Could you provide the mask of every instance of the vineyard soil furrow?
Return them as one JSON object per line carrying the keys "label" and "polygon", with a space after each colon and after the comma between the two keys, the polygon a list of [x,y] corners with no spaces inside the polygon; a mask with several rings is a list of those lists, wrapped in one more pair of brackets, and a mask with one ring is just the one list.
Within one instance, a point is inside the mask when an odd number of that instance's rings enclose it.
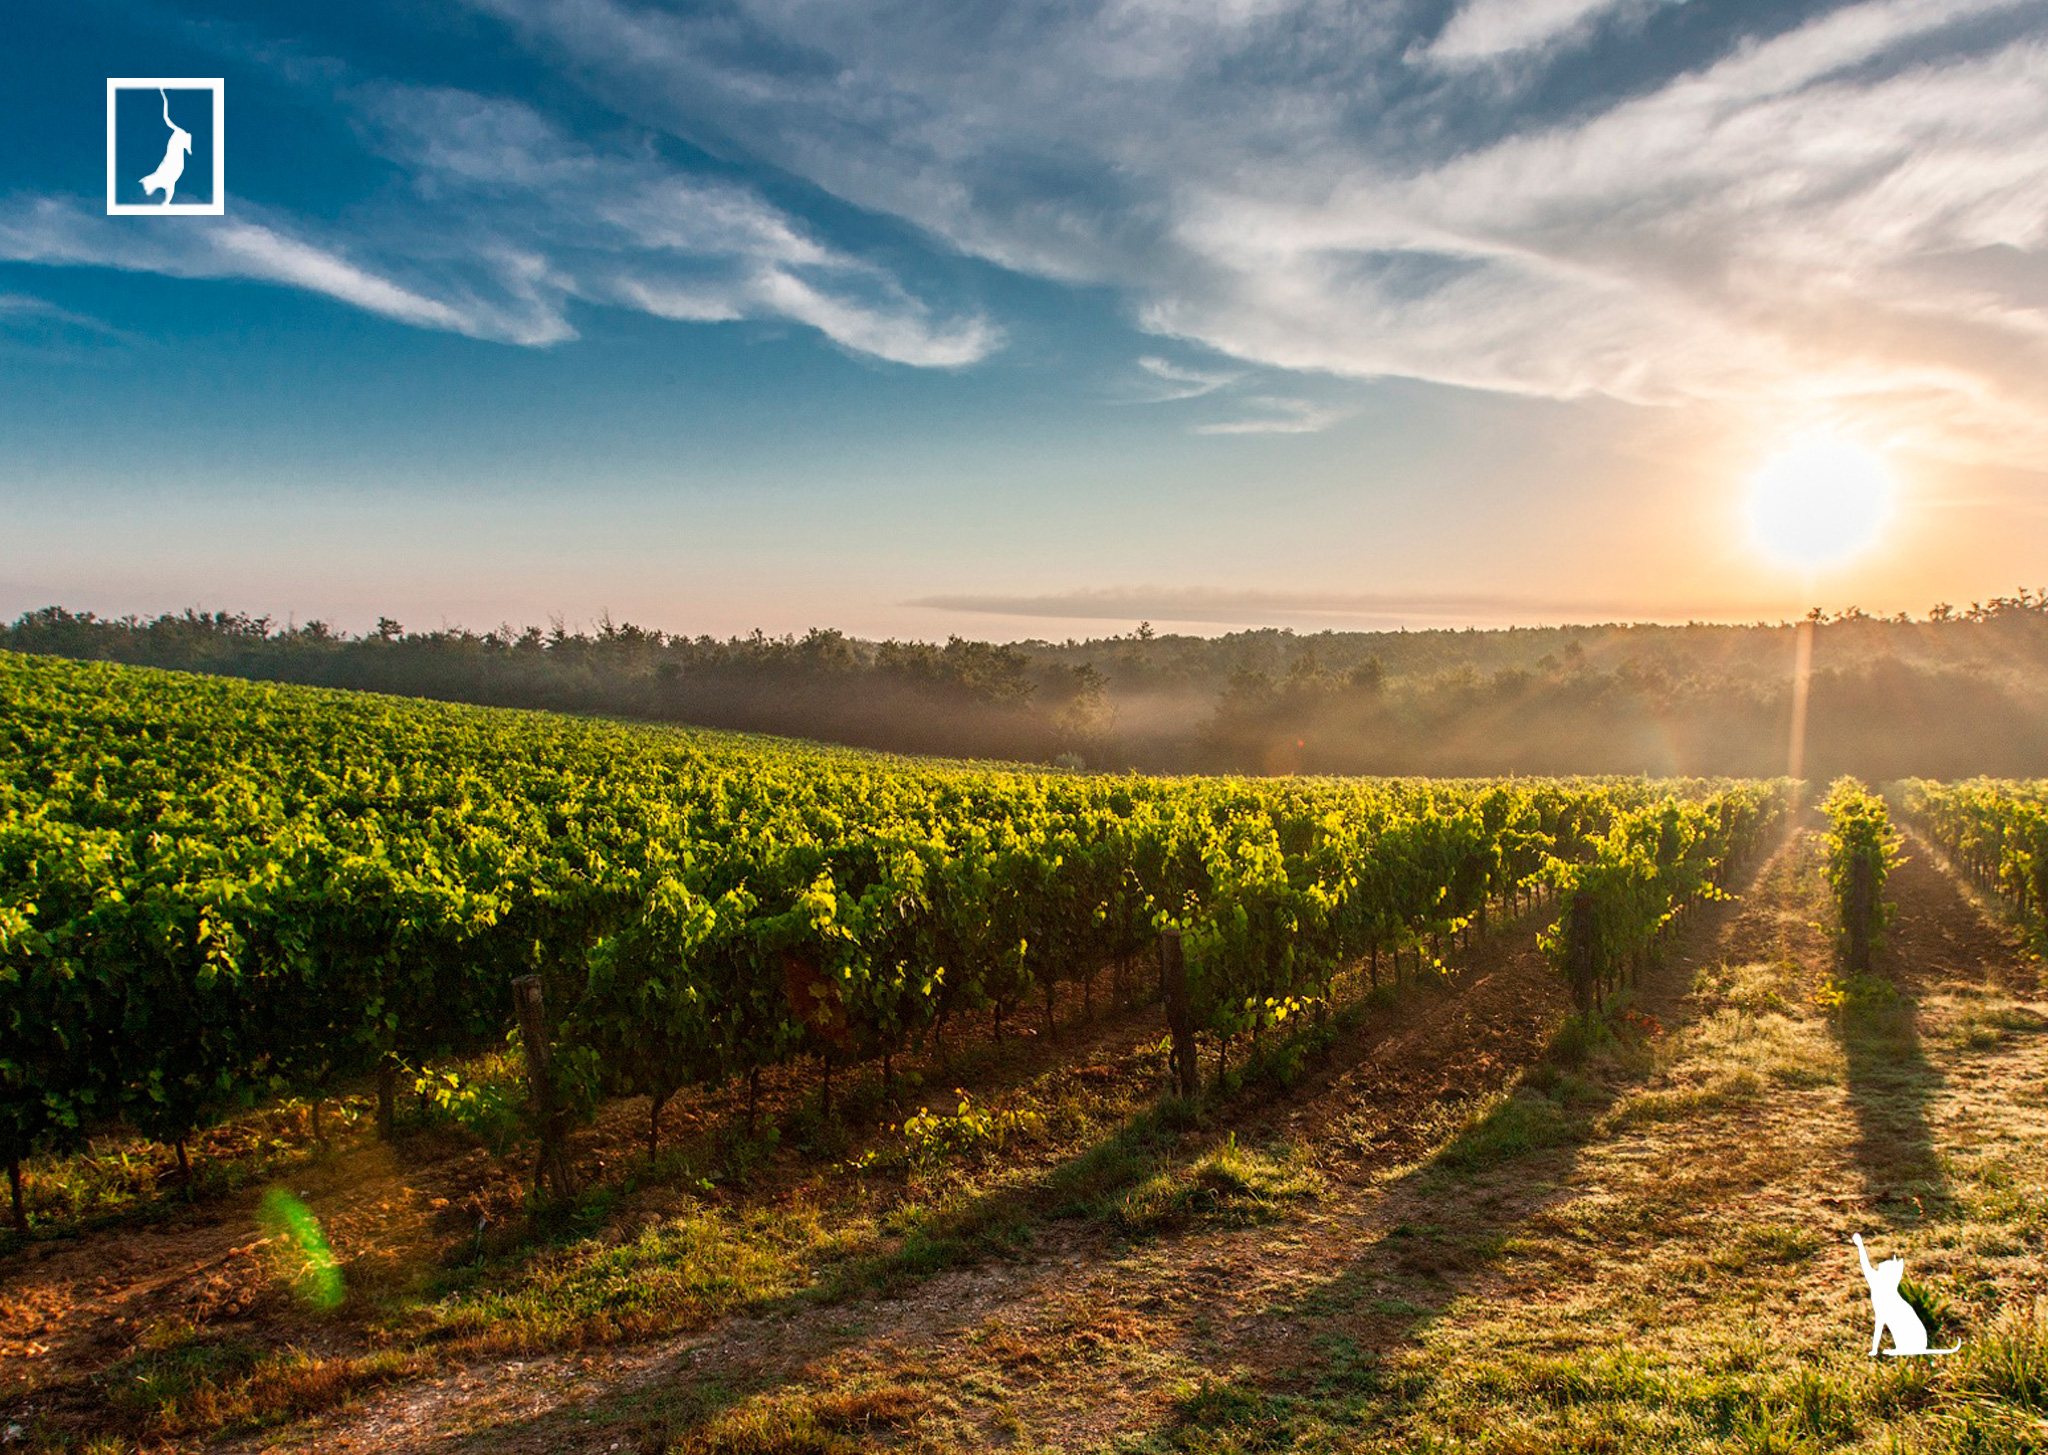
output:
{"label": "vineyard soil furrow", "polygon": [[[247,1452],[304,1448],[461,1451],[606,1450],[657,1425],[684,1425],[714,1402],[692,1396],[693,1387],[752,1394],[780,1388],[821,1393],[833,1384],[974,1384],[978,1365],[1036,1367],[1035,1399],[1010,1397],[1012,1412],[1056,1421],[1064,1443],[1107,1436],[1171,1394],[1173,1379],[1136,1370],[1112,1392],[1092,1377],[1065,1399],[1046,1377],[1052,1364],[1022,1352],[1047,1330],[1075,1325],[1079,1308],[1116,1338],[1085,1341],[1090,1348],[1131,1341],[1153,1354],[1194,1341],[1193,1329],[1255,1298],[1272,1300],[1311,1280],[1385,1221],[1380,1185],[1536,1061],[1567,1007],[1567,995],[1525,921],[1474,947],[1443,986],[1419,990],[1331,1051],[1329,1061],[1283,1093],[1219,1109],[1205,1136],[1309,1146],[1328,1191],[1270,1228],[1225,1228],[1138,1244],[1067,1220],[1046,1223],[1026,1254],[940,1274],[898,1298],[729,1321],[701,1335],[627,1351],[468,1365],[429,1388],[380,1398],[342,1421],[228,1447]],[[1279,1353],[1287,1334],[1250,1317],[1228,1337],[1234,1358]],[[1000,1440],[997,1412],[962,1405],[965,1425]],[[1457,1047],[1460,1073],[1446,1071],[1446,1047]]]}
{"label": "vineyard soil furrow", "polygon": [[[96,1434],[186,1441],[299,1420],[396,1386],[396,1408],[438,1409],[419,1382],[488,1369],[522,1420],[623,1348],[697,1337],[738,1317],[829,1330],[833,1313],[1001,1269],[1025,1282],[1033,1256],[1082,1256],[1138,1281],[1164,1238],[1218,1238],[1215,1298],[1110,1304],[1172,1355],[1143,1385],[1162,1392],[1236,1299],[1285,1289],[1228,1250],[1259,1249],[1257,1228],[1343,1228],[1352,1195],[1418,1155],[1484,1161],[1503,1148],[1551,1143],[1576,1115],[1572,1077],[1513,1087],[1571,1004],[1562,1047],[1583,1058],[1675,935],[1687,933],[1773,834],[1790,785],[1718,781],[1141,779],[891,759],[780,743],[1,656],[0,1139],[15,1195],[13,1306],[38,1332],[0,1372],[43,1442]],[[95,1269],[93,1226],[178,1229],[117,1279]],[[1013,1335],[949,1322],[954,1349]]]}
{"label": "vineyard soil furrow", "polygon": [[[736,1321],[707,1338],[557,1383],[549,1412],[451,1393],[424,1425],[372,1414],[323,1429],[321,1436],[420,1451],[746,1447],[808,1432],[927,1449],[1143,1450],[1384,1447],[1462,1434],[1486,1449],[1569,1448],[1607,1429],[1634,1449],[1686,1450],[1748,1430],[1790,1439],[1828,1420],[1838,1448],[1948,1448],[1960,1417],[1982,1430],[2007,1417],[1964,1394],[1981,1375],[1958,1363],[1899,1397],[1900,1372],[1860,1358],[1850,1230],[1912,1239],[1927,1276],[1988,1306],[2033,1266],[2036,1223],[2001,1189],[2048,1178],[2047,1036],[1986,1025],[2045,1027],[2038,964],[1918,852],[1892,870],[1896,914],[1872,973],[1903,993],[1922,1054],[1879,1084],[1857,1068],[1884,1027],[1828,1012],[1836,962],[1818,835],[1791,838],[1732,907],[1698,917],[1644,979],[1634,1004],[1656,1032],[1584,1063],[1562,1135],[1502,1141],[1498,1114],[1559,1073],[1537,1053],[1566,1001],[1524,937],[1503,937],[1453,994],[1404,1008],[1353,1065],[1227,1117],[1237,1137],[1317,1135],[1319,1196],[1254,1226],[1188,1225],[1146,1240],[1060,1236],[1022,1260],[941,1276],[902,1299],[817,1309],[790,1321]],[[1424,1125],[1448,1046],[1498,1054],[1522,1092],[1482,1075],[1443,1132],[1400,1149],[1333,1138],[1347,1117],[1405,1099]],[[1914,1166],[1871,1161],[1871,1123],[1897,1124],[1899,1098],[1913,1103],[1949,1182],[1940,1208]],[[1578,1382],[1571,1400],[1549,1397],[1559,1380]]]}

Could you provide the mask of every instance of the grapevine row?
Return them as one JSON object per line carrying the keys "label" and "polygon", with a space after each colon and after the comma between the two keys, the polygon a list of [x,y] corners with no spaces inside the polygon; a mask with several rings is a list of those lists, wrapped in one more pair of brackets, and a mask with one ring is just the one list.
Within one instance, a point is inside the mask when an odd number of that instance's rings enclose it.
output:
{"label": "grapevine row", "polygon": [[2037,935],[2048,934],[2048,781],[2015,781],[1976,779],[1958,783],[1907,780],[1897,786],[1905,816],[1943,850],[1951,861],[1982,888],[2005,896]]}
{"label": "grapevine row", "polygon": [[1542,942],[1570,983],[1582,1014],[1635,973],[1660,938],[1687,907],[1703,899],[1723,897],[1728,874],[1737,861],[1753,852],[1782,820],[1788,804],[1788,783],[1728,784],[1709,797],[1653,803],[1619,813],[1575,862],[1559,862],[1554,875],[1564,911]]}
{"label": "grapevine row", "polygon": [[[1473,782],[1110,778],[919,762],[752,740],[0,654],[0,1153],[9,1163],[117,1116],[175,1145],[220,1112],[281,1088],[319,1094],[342,1078],[502,1037],[515,976],[539,975],[556,1013],[554,1061],[592,1090],[664,1098],[686,1084],[742,1078],[805,1054],[832,1064],[895,1053],[974,1011],[1001,1017],[1147,950],[1163,927],[1182,929],[1197,1024],[1224,1045],[1317,999],[1345,964],[1434,944],[1539,883],[1585,879],[1608,854],[1649,855],[1676,887],[1706,873],[1771,795],[1757,786],[1580,781]],[[1647,839],[1629,827],[1648,814],[1661,826]]]}
{"label": "grapevine row", "polygon": [[1886,802],[1852,777],[1843,777],[1835,781],[1821,807],[1829,819],[1827,875],[1836,909],[1841,954],[1847,971],[1859,974],[1870,971],[1872,948],[1889,921],[1889,907],[1883,893],[1888,870],[1895,862],[1900,838],[1891,824]]}

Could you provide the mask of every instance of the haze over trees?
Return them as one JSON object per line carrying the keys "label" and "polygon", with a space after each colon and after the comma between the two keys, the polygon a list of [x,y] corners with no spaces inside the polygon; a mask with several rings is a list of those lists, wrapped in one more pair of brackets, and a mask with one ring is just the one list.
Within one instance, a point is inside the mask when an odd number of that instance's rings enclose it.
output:
{"label": "haze over trees", "polygon": [[[0,629],[0,648],[495,705],[549,708],[763,731],[900,751],[1071,763],[1111,770],[1405,774],[1604,773],[1770,775],[1786,768],[1795,624],[1598,625],[1477,630],[1307,633],[1262,628],[1210,638],[1140,630],[1109,638],[1011,643],[864,641],[824,628],[798,636],[695,637],[602,620],[594,629],[409,630],[389,617],[361,636],[234,613],[194,611],[120,620],[49,606]],[[2048,774],[2048,594],[2024,590],[1963,609],[1938,604],[1925,618],[1816,613],[1807,774],[1817,778]]]}

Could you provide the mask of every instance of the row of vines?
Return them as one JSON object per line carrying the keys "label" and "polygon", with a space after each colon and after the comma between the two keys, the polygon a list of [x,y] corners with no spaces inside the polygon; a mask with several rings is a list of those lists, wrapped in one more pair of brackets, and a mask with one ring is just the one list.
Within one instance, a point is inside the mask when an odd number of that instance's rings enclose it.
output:
{"label": "row of vines", "polygon": [[1838,927],[1839,948],[1845,968],[1855,975],[1871,971],[1873,950],[1890,921],[1892,907],[1884,896],[1888,872],[1897,862],[1901,837],[1892,826],[1886,801],[1853,777],[1836,779],[1821,807],[1830,824],[1824,840],[1827,853],[1826,871]]}
{"label": "row of vines", "polygon": [[2012,781],[1977,779],[1954,784],[1910,779],[1896,786],[1906,817],[1945,852],[1953,864],[1985,890],[2004,895],[2037,934],[2048,934],[2048,781]]}
{"label": "row of vines", "polygon": [[0,654],[0,1158],[67,1143],[114,1117],[176,1145],[221,1112],[286,1088],[319,1096],[343,1078],[501,1039],[512,1021],[511,981],[542,977],[555,1065],[590,1090],[665,1098],[686,1084],[743,1079],[803,1054],[842,1064],[924,1043],[970,1012],[1000,1017],[1149,952],[1162,928],[1181,929],[1196,1026],[1224,1043],[1312,1005],[1344,966],[1427,948],[1543,884],[1600,907],[1600,941],[1626,952],[1768,825],[1782,801],[1774,785],[1621,781],[1234,780],[1097,777],[906,760],[746,739]]}
{"label": "row of vines", "polygon": [[1727,879],[1779,823],[1788,807],[1787,784],[1729,784],[1704,797],[1673,799],[1617,813],[1604,833],[1586,843],[1576,859],[1556,861],[1549,876],[1561,897],[1562,914],[1543,937],[1544,946],[1569,982],[1581,1013],[1592,1012],[1599,998],[1633,979],[1665,933],[1692,905],[1727,897]]}

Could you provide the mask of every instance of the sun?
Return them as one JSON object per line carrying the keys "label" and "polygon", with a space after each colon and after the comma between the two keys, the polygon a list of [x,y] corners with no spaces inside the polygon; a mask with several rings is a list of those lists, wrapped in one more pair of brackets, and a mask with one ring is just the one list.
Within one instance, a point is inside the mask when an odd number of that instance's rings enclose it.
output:
{"label": "sun", "polygon": [[1782,564],[1811,571],[1843,563],[1875,543],[1891,513],[1895,485],[1883,457],[1865,447],[1834,437],[1814,437],[1795,442],[1767,460],[1752,478],[1747,513],[1754,541],[1765,554]]}

